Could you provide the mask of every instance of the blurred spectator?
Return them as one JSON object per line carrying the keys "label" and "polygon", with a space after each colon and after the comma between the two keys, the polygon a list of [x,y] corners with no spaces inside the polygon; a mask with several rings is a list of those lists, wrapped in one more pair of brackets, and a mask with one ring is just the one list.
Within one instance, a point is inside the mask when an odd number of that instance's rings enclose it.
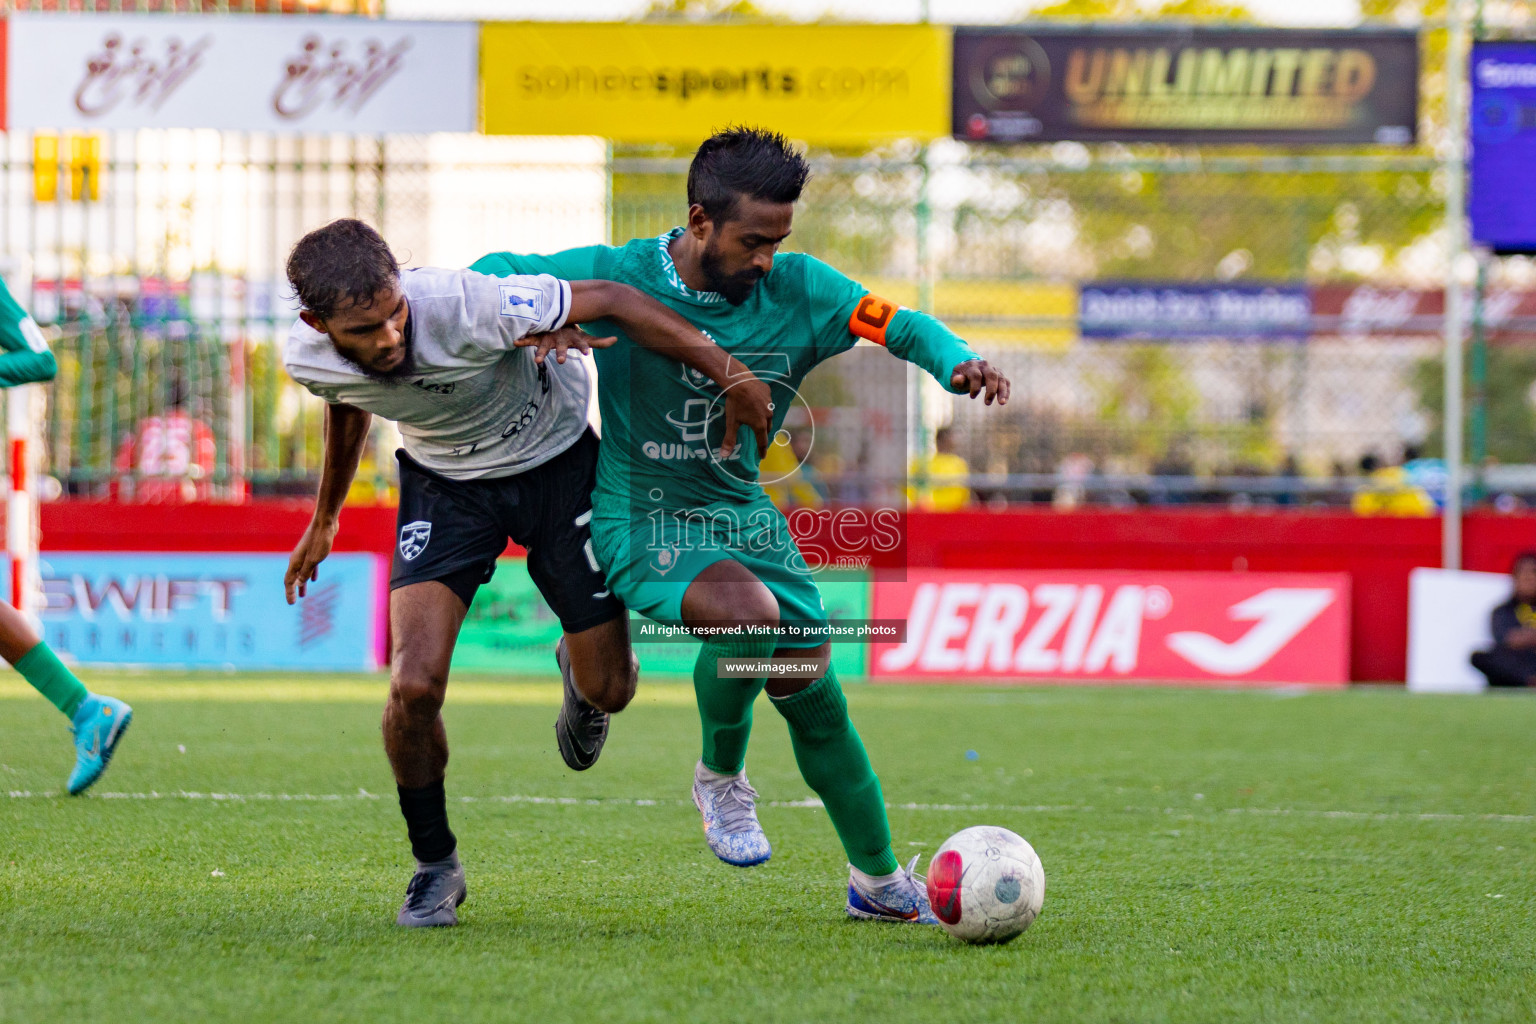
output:
{"label": "blurred spectator", "polygon": [[1053,508],[1063,511],[1069,511],[1076,508],[1085,502],[1087,495],[1086,483],[1094,473],[1094,462],[1087,454],[1074,453],[1063,458],[1057,469],[1057,475],[1060,479],[1052,497]]}
{"label": "blurred spectator", "polygon": [[1536,684],[1536,552],[1526,552],[1516,557],[1511,571],[1513,588],[1511,597],[1491,612],[1491,630],[1495,645],[1491,649],[1474,653],[1470,659],[1473,667],[1484,674],[1492,687],[1528,687]]}
{"label": "blurred spectator", "polygon": [[1153,465],[1151,471],[1154,480],[1149,490],[1148,499],[1153,504],[1184,504],[1192,499],[1192,492],[1170,486],[1165,482],[1169,478],[1193,478],[1195,471],[1187,439],[1180,438],[1173,441],[1164,453]]}
{"label": "blurred spectator", "polygon": [[186,413],[186,390],[184,381],[178,374],[170,381],[166,413],[141,419],[135,431],[123,439],[114,461],[114,468],[118,477],[117,497],[121,500],[142,503],[171,503],[206,500],[210,497],[212,477],[216,464],[216,445],[213,433],[207,424]]}
{"label": "blurred spectator", "polygon": [[774,439],[760,464],[759,477],[771,501],[782,510],[797,508],[818,508],[826,505],[830,492],[809,460],[814,431],[808,424],[792,430],[781,430]]}
{"label": "blurred spectator", "polygon": [[1383,466],[1380,457],[1374,453],[1368,453],[1360,459],[1360,474],[1368,479],[1353,496],[1351,506],[1356,514],[1366,516],[1385,516],[1416,517],[1433,516],[1436,512],[1436,504],[1429,492],[1417,484],[1403,466]]}
{"label": "blurred spectator", "polygon": [[1293,452],[1287,452],[1278,470],[1278,475],[1282,481],[1282,486],[1276,495],[1276,500],[1279,505],[1288,506],[1295,504],[1304,499],[1305,493],[1300,485],[1303,474],[1298,458]]}
{"label": "blurred spectator", "polygon": [[968,484],[970,471],[967,461],[956,452],[952,428],[946,426],[934,431],[935,454],[914,460],[910,470],[908,493],[909,507],[933,511],[955,511],[971,503],[971,492]]}

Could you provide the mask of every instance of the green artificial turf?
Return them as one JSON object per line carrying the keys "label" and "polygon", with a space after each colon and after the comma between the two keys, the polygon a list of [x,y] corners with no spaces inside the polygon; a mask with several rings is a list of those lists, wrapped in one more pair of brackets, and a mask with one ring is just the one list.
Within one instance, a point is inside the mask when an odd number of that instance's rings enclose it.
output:
{"label": "green artificial turf", "polygon": [[0,1020],[7,1021],[1053,1021],[1529,1021],[1536,1017],[1536,701],[1520,695],[1446,699],[1383,691],[1308,693],[1072,688],[849,688],[852,711],[884,783],[899,855],[928,854],[954,830],[985,822],[1011,827],[1035,844],[1048,876],[1044,914],[1008,947],[967,948],[936,929],[848,922],[842,912],[847,868],[831,827],[796,774],[782,720],[762,703],[749,766],[775,852],[771,863],[743,871],[714,861],[688,797],[698,729],[685,686],[652,684],[616,723],[600,764],[579,776],[561,766],[552,739],[556,687],[453,682],[448,705],[450,810],[471,893],[458,929],[407,933],[392,924],[411,866],[377,727],[380,687],[302,677],[260,681],[191,676],[195,701],[177,696],[178,679],[94,675],[89,684],[135,702],[136,720],[109,772],[86,799],[57,796],[72,760],[62,718],[41,699],[10,686],[0,698]]}

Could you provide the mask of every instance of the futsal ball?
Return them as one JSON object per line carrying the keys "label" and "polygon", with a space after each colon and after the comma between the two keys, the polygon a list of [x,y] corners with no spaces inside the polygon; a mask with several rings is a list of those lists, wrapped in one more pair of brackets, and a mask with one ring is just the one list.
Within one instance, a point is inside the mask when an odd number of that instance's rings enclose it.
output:
{"label": "futsal ball", "polygon": [[973,944],[1007,943],[1028,928],[1042,909],[1045,886],[1044,871],[1038,855],[1027,841],[1007,829],[991,826],[977,826],[964,829],[945,841],[932,858],[927,876],[927,891],[931,907],[943,927],[954,937]]}

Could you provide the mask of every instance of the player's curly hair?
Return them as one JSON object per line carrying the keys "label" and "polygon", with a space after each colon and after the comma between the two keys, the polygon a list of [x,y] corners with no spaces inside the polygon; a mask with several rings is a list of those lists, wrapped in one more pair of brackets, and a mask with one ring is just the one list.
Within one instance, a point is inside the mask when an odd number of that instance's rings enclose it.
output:
{"label": "player's curly hair", "polygon": [[369,225],[357,219],[338,219],[303,236],[294,246],[287,259],[286,275],[302,307],[323,320],[330,318],[344,298],[356,306],[368,307],[376,294],[394,282],[399,274],[399,264],[381,235]]}
{"label": "player's curly hair", "polygon": [[717,223],[731,220],[743,195],[759,200],[778,203],[797,202],[810,175],[810,169],[804,157],[793,149],[785,135],[765,129],[742,126],[730,126],[714,134],[702,143],[691,163],[687,181],[688,203],[700,205],[708,217]]}

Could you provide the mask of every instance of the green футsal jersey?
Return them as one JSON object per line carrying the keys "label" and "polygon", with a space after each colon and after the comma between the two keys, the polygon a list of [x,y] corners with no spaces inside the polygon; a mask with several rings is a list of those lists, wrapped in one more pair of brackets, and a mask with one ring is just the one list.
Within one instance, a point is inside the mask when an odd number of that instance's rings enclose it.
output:
{"label": "green \u0444\u0443\u0442sal jersey", "polygon": [[12,296],[0,280],[0,388],[50,380],[56,375],[57,365],[37,325]]}
{"label": "green \u0444\u0443\u0442sal jersey", "polygon": [[[667,247],[683,228],[655,238],[637,239],[621,247],[591,246],[549,255],[490,254],[472,265],[473,271],[500,276],[545,273],[568,280],[607,279],[634,286],[677,311],[770,386],[775,409],[770,434],[779,429],[805,376],[815,365],[852,347],[858,341],[849,324],[870,291],[819,260],[801,253],[782,253],[742,306],[733,306],[717,293],[695,291],[682,282]],[[760,454],[750,431],[741,431],[737,450],[723,463],[716,454],[724,434],[724,403],[716,383],[668,358],[639,347],[612,321],[585,325],[590,334],[619,338],[612,347],[596,350],[603,435],[594,508],[601,517],[634,516],[655,508],[678,510],[750,501],[763,494],[756,477]],[[948,389],[954,367],[977,357],[967,344],[930,316],[902,308],[884,322],[883,340],[890,352],[923,368]]]}

